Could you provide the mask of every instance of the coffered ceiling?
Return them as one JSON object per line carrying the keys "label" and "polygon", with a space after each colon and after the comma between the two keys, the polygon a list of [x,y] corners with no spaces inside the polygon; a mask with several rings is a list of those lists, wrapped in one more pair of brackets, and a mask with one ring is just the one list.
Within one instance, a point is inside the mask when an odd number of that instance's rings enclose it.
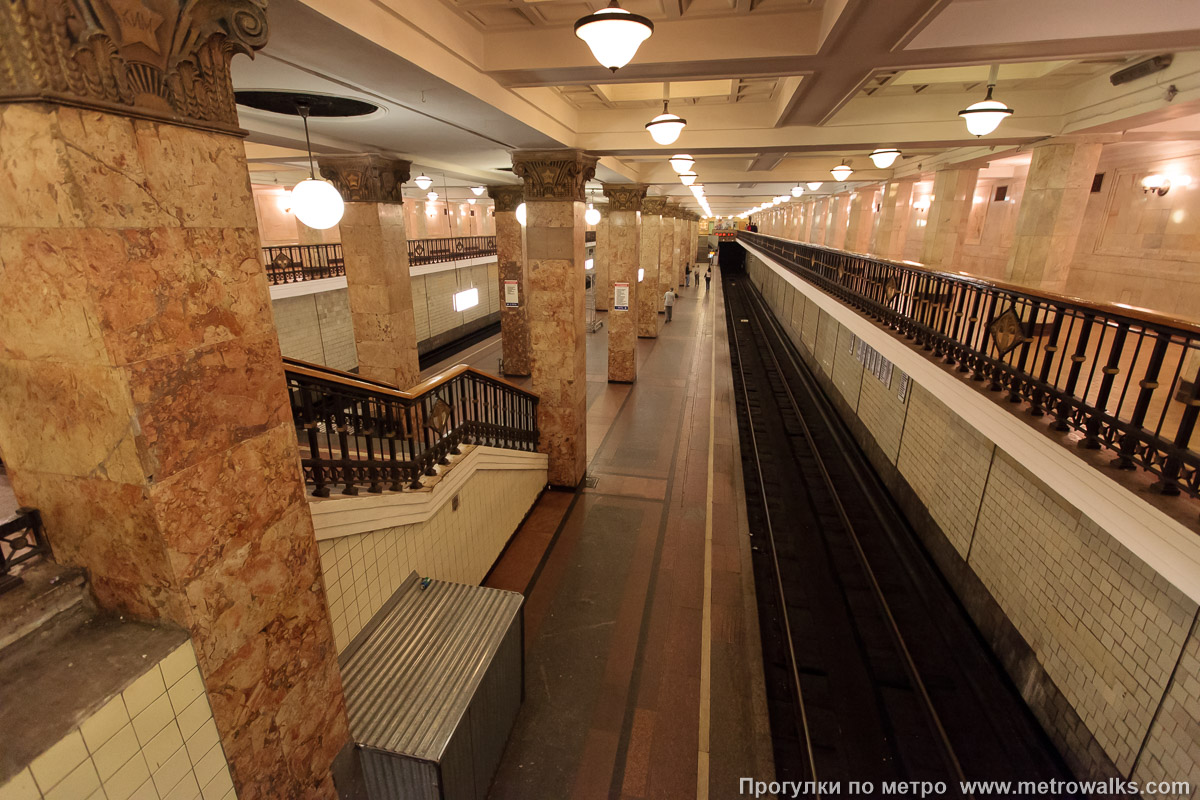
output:
{"label": "coffered ceiling", "polygon": [[[368,99],[384,109],[374,117],[318,126],[313,145],[331,152],[372,150],[396,153],[462,182],[512,182],[507,151],[531,147],[578,147],[601,154],[600,179],[647,182],[689,200],[664,159],[677,150],[692,153],[714,212],[731,213],[803,181],[829,180],[829,169],[846,158],[854,169],[853,182],[881,181],[898,172],[929,170],[942,163],[1006,158],[1048,137],[1082,133],[1132,141],[1200,138],[1200,4],[1192,0],[1140,0],[1134,15],[1127,0],[622,0],[623,7],[654,19],[655,31],[631,63],[614,74],[599,65],[571,29],[574,20],[607,4],[597,0],[271,0],[271,41],[255,61],[234,60],[237,88],[304,88]],[[1000,64],[996,96],[1017,110],[996,132],[980,140],[968,134],[957,111],[982,98],[990,64]],[[298,121],[247,111],[241,117],[254,143],[293,148],[301,141]],[[665,99],[689,123],[676,145],[656,146],[643,128]],[[1174,54],[1170,68],[1117,87],[1108,80],[1112,73],[1147,56]],[[889,170],[876,170],[866,156],[879,146],[899,147],[905,155]]]}

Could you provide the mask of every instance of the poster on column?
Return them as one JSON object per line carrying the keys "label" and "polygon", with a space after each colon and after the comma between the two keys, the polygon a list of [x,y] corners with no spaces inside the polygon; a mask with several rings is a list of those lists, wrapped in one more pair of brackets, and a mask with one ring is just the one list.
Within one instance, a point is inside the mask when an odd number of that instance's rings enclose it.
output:
{"label": "poster on column", "polygon": [[613,306],[614,310],[625,311],[629,311],[629,283],[617,282],[613,284],[614,288],[614,299]]}
{"label": "poster on column", "polygon": [[514,280],[504,280],[504,287],[505,306],[509,308],[517,308],[519,305],[519,289],[518,291],[519,282]]}

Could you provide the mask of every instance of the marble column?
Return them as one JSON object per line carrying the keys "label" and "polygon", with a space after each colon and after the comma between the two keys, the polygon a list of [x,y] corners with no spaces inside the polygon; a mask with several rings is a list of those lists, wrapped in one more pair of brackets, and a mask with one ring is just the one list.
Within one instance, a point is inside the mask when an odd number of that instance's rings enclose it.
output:
{"label": "marble column", "polygon": [[680,208],[674,221],[673,264],[673,287],[677,288],[685,286],[685,271],[687,264],[687,259],[685,243],[687,226],[686,211]]}
{"label": "marble column", "polygon": [[839,194],[831,197],[830,201],[829,218],[825,234],[825,246],[839,250],[844,247],[847,225],[847,215],[849,199],[848,194]]}
{"label": "marble column", "polygon": [[965,235],[979,169],[958,169],[948,168],[938,170],[935,174],[932,200],[922,246],[921,262],[927,266],[948,269],[956,267],[959,250]]}
{"label": "marble column", "polygon": [[888,181],[882,193],[880,216],[879,222],[875,229],[871,253],[877,257],[896,260],[902,259],[910,214],[912,210],[912,195],[915,182],[915,178]]}
{"label": "marble column", "polygon": [[873,200],[874,196],[873,190],[863,190],[851,195],[848,207],[848,215],[844,245],[844,249],[857,253],[868,253],[874,218]]}
{"label": "marble column", "polygon": [[[608,382],[631,383],[637,379],[638,297],[637,274],[640,264],[642,218],[641,211],[647,188],[645,184],[601,184],[608,203],[606,223],[608,244],[608,268],[613,288],[607,291],[611,309],[608,316]],[[615,302],[617,284],[627,284],[628,296],[624,310],[618,308]]]}
{"label": "marble column", "polygon": [[514,173],[523,179],[527,218],[526,243],[532,390],[540,396],[538,418],[540,433],[539,449],[549,455],[549,482],[555,486],[575,488],[583,478],[586,470],[586,344],[584,248],[585,236],[584,184],[594,176],[597,158],[579,150],[514,151],[513,156]]}
{"label": "marble column", "polygon": [[[503,185],[487,186],[489,196],[493,199],[496,236],[501,322],[503,374],[510,376],[529,376],[531,369],[527,270],[523,227],[516,218],[516,209],[524,200],[523,186]],[[509,307],[506,298],[506,282],[517,282],[517,307]]]}
{"label": "marble column", "polygon": [[594,296],[597,310],[608,310],[610,305],[610,276],[611,250],[609,208],[600,207],[601,219],[596,228],[596,241],[594,250],[593,269],[593,276],[595,288]]}
{"label": "marble column", "polygon": [[658,314],[661,297],[659,290],[659,270],[661,261],[662,239],[663,230],[669,219],[664,217],[666,201],[663,197],[646,197],[643,204],[639,262],[642,278],[639,288],[638,323],[638,336],[642,338],[657,338],[659,326]]}
{"label": "marble column", "polygon": [[824,245],[825,237],[827,226],[827,220],[831,198],[826,197],[819,200],[814,203],[813,212],[813,219],[810,230],[810,242],[819,245]]}
{"label": "marble column", "polygon": [[0,445],[17,502],[40,509],[56,562],[85,568],[96,603],[114,614],[178,624],[189,632],[239,799],[336,798],[330,764],[350,739],[340,675],[261,253],[250,181],[229,78],[229,59],[266,44],[266,5],[172,0],[155,4],[152,22],[101,0],[90,0],[87,28],[47,24],[41,3],[8,3],[0,47],[15,69],[0,86]]}
{"label": "marble column", "polygon": [[676,216],[679,212],[679,207],[669,201],[664,204],[662,215],[662,222],[660,232],[660,243],[658,277],[656,296],[657,309],[659,313],[665,313],[664,295],[669,288],[677,286],[676,277],[677,254],[676,245]]}
{"label": "marble column", "polygon": [[1018,214],[1015,233],[1006,269],[1007,280],[1035,288],[1063,292],[1083,222],[1084,212],[1101,154],[1102,144],[1096,141],[1080,140],[1050,140],[1034,147],[1029,171]]}
{"label": "marble column", "polygon": [[340,224],[349,302],[360,375],[408,389],[418,383],[420,375],[402,193],[403,184],[409,179],[411,162],[369,154],[351,156],[322,157],[319,162],[321,175],[335,185],[345,201],[345,212]]}

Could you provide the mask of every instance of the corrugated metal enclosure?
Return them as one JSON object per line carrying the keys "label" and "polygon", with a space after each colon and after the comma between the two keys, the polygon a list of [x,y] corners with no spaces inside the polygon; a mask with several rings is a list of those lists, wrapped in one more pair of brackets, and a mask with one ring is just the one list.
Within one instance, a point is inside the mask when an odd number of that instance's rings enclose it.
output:
{"label": "corrugated metal enclosure", "polygon": [[342,672],[351,726],[371,799],[407,798],[437,800],[484,800],[517,713],[523,692],[523,598],[517,593],[440,581],[422,582],[413,572],[374,621],[342,655]]}

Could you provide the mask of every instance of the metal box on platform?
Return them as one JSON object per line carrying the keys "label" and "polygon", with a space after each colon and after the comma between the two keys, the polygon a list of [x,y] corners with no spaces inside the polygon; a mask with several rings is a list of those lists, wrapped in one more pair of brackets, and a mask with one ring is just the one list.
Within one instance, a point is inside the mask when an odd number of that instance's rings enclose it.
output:
{"label": "metal box on platform", "polygon": [[369,796],[374,800],[484,800],[523,698],[523,598],[517,593],[434,580],[424,588],[415,572],[400,587],[385,608],[340,658],[350,723]]}

